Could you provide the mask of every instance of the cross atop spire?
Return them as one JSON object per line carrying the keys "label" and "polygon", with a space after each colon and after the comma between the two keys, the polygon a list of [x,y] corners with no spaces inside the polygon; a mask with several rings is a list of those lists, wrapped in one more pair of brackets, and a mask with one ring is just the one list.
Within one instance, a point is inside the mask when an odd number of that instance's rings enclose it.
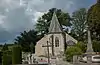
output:
{"label": "cross atop spire", "polygon": [[62,29],[58,20],[55,12],[54,11],[52,18],[49,29],[49,33],[57,33],[62,32]]}

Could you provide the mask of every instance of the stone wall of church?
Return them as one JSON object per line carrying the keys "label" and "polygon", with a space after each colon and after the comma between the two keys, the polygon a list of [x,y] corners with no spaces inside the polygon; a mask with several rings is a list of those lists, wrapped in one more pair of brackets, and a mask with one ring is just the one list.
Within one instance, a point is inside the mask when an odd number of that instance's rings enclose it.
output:
{"label": "stone wall of church", "polygon": [[[45,36],[40,40],[38,41],[35,47],[35,55],[40,56],[44,55],[47,56],[47,47],[42,47],[43,45],[47,45],[47,40],[48,41],[50,42],[48,44],[51,45],[51,42],[50,37],[53,35],[53,39],[54,49],[54,54],[57,55],[61,53],[59,52],[64,52],[64,40],[62,34],[61,34],[50,34]],[[56,36],[59,40],[59,46],[56,47],[56,41],[55,40]],[[51,56],[52,54],[52,47],[49,47],[49,52]]]}
{"label": "stone wall of church", "polygon": [[70,40],[71,40],[76,43],[77,43],[77,40],[70,36],[71,35],[66,34],[66,42]]}
{"label": "stone wall of church", "polygon": [[47,48],[46,47],[42,47],[43,45],[47,45],[47,42],[48,38],[47,37],[49,36],[45,36],[40,40],[38,41],[35,47],[35,55],[38,56],[46,55],[47,53]]}
{"label": "stone wall of church", "polygon": [[[58,55],[62,52],[64,52],[64,40],[62,34],[51,34],[49,35],[49,39],[51,35],[53,35],[54,38],[53,39],[54,43],[53,41],[54,45],[54,54],[57,55]],[[54,39],[58,38],[59,42],[59,46],[56,46],[56,40]],[[52,48],[50,48],[50,52],[52,55]]]}
{"label": "stone wall of church", "polygon": [[[35,47],[35,55],[40,56],[45,55],[43,56],[47,56],[48,55],[47,48],[48,47],[42,47],[44,44],[44,46],[47,45],[47,41],[48,41],[48,45],[53,45],[51,44],[52,42],[52,38],[50,37],[54,36],[53,37],[54,51],[55,56],[56,55],[60,55],[59,54],[64,52],[64,39],[61,33],[59,34],[51,34],[45,35],[42,39],[38,41]],[[77,40],[76,40],[72,37],[70,35],[66,34],[66,42],[70,40],[71,40],[76,43],[77,43]],[[49,52],[51,56],[52,54],[52,47],[49,47]],[[56,46],[57,41],[56,40],[57,37],[58,39],[59,43],[58,41],[59,45],[60,46]]]}

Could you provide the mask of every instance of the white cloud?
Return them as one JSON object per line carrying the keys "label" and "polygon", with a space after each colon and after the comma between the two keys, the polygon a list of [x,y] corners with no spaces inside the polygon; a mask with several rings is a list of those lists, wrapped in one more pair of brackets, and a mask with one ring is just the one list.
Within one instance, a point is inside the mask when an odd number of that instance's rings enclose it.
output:
{"label": "white cloud", "polygon": [[18,0],[0,0],[0,7],[2,7],[12,9],[20,6],[19,3],[20,5],[20,1]]}
{"label": "white cloud", "polygon": [[73,1],[69,1],[69,2],[70,3],[66,4],[66,8],[67,10],[71,8],[73,5],[74,7],[74,2]]}
{"label": "white cloud", "polygon": [[42,16],[44,13],[45,12],[36,12],[34,15],[34,21],[36,22],[38,18]]}

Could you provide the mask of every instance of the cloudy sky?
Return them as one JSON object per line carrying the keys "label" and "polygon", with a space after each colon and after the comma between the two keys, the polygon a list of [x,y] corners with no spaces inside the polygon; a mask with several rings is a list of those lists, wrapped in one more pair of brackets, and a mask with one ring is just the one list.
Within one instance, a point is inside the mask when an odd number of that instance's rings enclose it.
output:
{"label": "cloudy sky", "polygon": [[83,7],[85,8],[89,8],[92,4],[96,3],[96,0],[0,0],[0,44],[2,44],[6,42],[10,43],[10,41],[11,43],[18,34],[19,36],[19,33],[24,31],[25,30],[34,29],[34,26],[38,17],[42,15],[43,15],[43,13],[48,11],[51,8],[59,8],[66,12],[69,12],[70,14],[74,11],[78,9]]}

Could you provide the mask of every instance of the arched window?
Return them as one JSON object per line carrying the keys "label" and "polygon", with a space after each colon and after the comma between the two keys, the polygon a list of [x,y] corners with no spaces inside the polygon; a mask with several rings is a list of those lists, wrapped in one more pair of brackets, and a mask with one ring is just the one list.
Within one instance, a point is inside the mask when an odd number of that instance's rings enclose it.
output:
{"label": "arched window", "polygon": [[57,36],[55,39],[55,47],[59,47],[59,38]]}

